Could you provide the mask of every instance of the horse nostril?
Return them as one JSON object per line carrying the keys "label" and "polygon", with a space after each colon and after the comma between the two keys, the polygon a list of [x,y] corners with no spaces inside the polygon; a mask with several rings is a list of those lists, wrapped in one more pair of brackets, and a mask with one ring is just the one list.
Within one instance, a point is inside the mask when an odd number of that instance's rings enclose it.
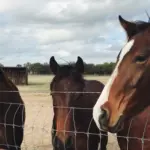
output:
{"label": "horse nostril", "polygon": [[100,125],[103,127],[101,128],[107,127],[108,121],[108,116],[109,118],[108,113],[105,109],[102,108],[101,111],[101,116],[100,114],[99,119]]}

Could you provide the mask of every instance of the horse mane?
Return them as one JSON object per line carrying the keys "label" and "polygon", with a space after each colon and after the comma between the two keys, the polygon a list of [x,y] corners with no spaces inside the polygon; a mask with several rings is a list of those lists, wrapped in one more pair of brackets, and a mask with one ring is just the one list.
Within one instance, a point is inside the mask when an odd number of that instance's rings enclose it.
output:
{"label": "horse mane", "polygon": [[138,34],[139,33],[145,31],[149,26],[150,28],[150,17],[147,11],[145,9],[146,14],[148,18],[148,22],[147,22],[140,20],[136,20],[132,22],[136,24],[136,29]]}

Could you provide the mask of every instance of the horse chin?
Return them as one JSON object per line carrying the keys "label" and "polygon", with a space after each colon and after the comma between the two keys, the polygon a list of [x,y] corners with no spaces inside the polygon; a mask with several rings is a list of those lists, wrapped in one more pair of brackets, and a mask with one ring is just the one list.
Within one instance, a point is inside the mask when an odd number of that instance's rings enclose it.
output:
{"label": "horse chin", "polygon": [[121,131],[121,129],[122,131],[124,127],[124,123],[121,124],[113,127],[109,127],[108,130],[109,132],[113,133],[117,133]]}
{"label": "horse chin", "polygon": [[123,115],[121,116],[120,117],[116,124],[112,127],[108,127],[108,131],[112,133],[117,133],[121,131],[122,129],[123,131],[124,125],[124,116]]}
{"label": "horse chin", "polygon": [[109,127],[101,126],[100,131],[104,132],[117,133],[124,129],[124,122],[118,125],[118,122],[117,125],[113,126],[114,127]]}

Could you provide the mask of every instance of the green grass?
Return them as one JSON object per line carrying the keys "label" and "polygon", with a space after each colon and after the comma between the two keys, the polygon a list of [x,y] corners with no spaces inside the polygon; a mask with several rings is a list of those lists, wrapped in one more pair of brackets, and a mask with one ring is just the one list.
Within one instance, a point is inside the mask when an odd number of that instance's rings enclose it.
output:
{"label": "green grass", "polygon": [[[40,90],[42,91],[49,90],[49,86],[51,81],[53,77],[52,75],[29,75],[28,77],[28,81],[29,85],[18,86],[19,90],[24,91],[38,91],[36,90],[40,91]],[[92,76],[87,75],[86,77],[85,75],[85,79],[96,80],[100,81],[105,84],[109,77],[110,76],[96,76],[92,75]]]}

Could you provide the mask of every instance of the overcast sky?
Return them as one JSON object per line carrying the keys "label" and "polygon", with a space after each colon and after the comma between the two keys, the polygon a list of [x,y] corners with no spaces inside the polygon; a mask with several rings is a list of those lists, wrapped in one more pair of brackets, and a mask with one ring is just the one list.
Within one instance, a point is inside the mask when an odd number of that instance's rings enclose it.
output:
{"label": "overcast sky", "polygon": [[147,21],[148,19],[145,12],[145,8],[150,13],[149,7],[150,5],[150,0],[143,1],[139,0],[127,0],[123,1],[119,0],[0,0],[0,62],[6,66],[14,66],[17,64],[23,64],[27,62],[49,62],[49,58],[54,55],[59,63],[64,63],[64,61],[76,61],[77,56],[81,56],[86,63],[102,63],[108,61],[115,61],[118,53],[126,41],[126,36],[118,21],[118,15],[122,15],[123,18],[130,20],[140,20]]}

